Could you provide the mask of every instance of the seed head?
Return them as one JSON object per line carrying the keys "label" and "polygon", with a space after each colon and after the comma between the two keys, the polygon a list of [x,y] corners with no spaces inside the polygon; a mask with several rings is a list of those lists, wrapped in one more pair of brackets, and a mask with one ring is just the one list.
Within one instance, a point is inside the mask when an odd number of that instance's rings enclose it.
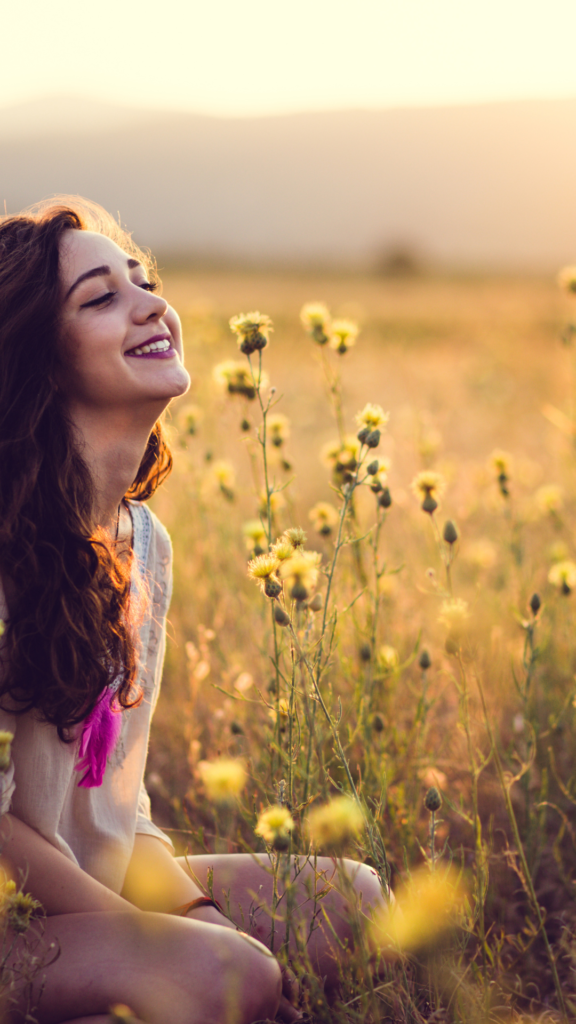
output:
{"label": "seed head", "polygon": [[346,319],[339,319],[333,321],[331,326],[330,347],[341,355],[345,354],[355,343],[359,333],[359,327],[354,321]]}
{"label": "seed head", "polygon": [[267,424],[271,443],[276,447],[281,447],[288,438],[290,434],[290,421],[284,414],[275,414],[268,417]]}
{"label": "seed head", "polygon": [[319,502],[309,511],[309,518],[313,525],[315,530],[323,536],[329,536],[337,525],[339,521],[339,514],[337,510],[332,504],[325,502]]}
{"label": "seed head", "polygon": [[339,845],[347,839],[356,836],[362,829],[364,822],[361,810],[352,798],[345,796],[340,796],[333,799],[327,804],[311,811],[308,817],[308,826],[312,843],[316,846],[328,846]]}
{"label": "seed head", "polygon": [[437,788],[433,786],[434,787],[429,788],[424,799],[424,805],[429,812],[434,813],[438,811],[442,804],[441,796]]}
{"label": "seed head", "polygon": [[553,565],[548,574],[548,581],[553,585],[559,588],[560,592],[566,596],[570,594],[576,585],[576,564],[570,560],[564,560]]}
{"label": "seed head", "polygon": [[576,293],[576,266],[565,266],[559,273],[557,279],[558,284],[561,289],[569,293]]}
{"label": "seed head", "polygon": [[246,772],[243,763],[236,759],[221,758],[213,761],[200,761],[198,767],[200,775],[209,799],[216,803],[231,803],[238,797],[246,782]]}
{"label": "seed head", "polygon": [[428,651],[424,649],[420,655],[419,662],[419,666],[423,671],[427,671],[431,666],[431,660]]}
{"label": "seed head", "polygon": [[256,351],[264,349],[268,343],[268,335],[273,329],[271,320],[268,316],[257,311],[246,314],[240,314],[230,319],[230,330],[237,335],[238,343],[241,352],[246,355],[250,355]]}
{"label": "seed head", "polygon": [[540,609],[541,605],[541,601],[540,597],[538,593],[534,593],[530,599],[529,606],[534,616],[536,617]]}
{"label": "seed head", "polygon": [[421,508],[430,514],[434,512],[438,506],[439,500],[443,494],[445,489],[445,482],[443,477],[439,473],[429,470],[419,472],[413,480],[411,486],[413,493],[421,502]]}
{"label": "seed head", "polygon": [[[213,376],[216,383],[231,395],[239,395],[249,400],[254,400],[256,396],[256,387],[248,366],[243,362],[228,360],[217,365],[213,371]],[[260,378],[260,389],[268,387],[268,376],[263,372]]]}
{"label": "seed head", "polygon": [[379,430],[383,430],[386,426],[389,420],[389,413],[385,412],[380,405],[368,403],[355,417],[357,424],[359,428],[368,427],[369,431]]}
{"label": "seed head", "polygon": [[447,520],[444,526],[443,534],[443,538],[445,542],[451,546],[457,542],[459,535],[456,527],[451,520]]}
{"label": "seed head", "polygon": [[300,318],[305,331],[311,335],[315,342],[319,345],[325,345],[329,341],[330,321],[330,316],[328,308],[324,303],[318,302],[311,302],[304,305],[300,313]]}
{"label": "seed head", "polygon": [[287,808],[279,805],[273,805],[260,814],[255,830],[256,834],[262,837],[267,844],[272,845],[279,839],[285,839],[289,837],[289,833],[294,829],[294,822],[290,813]]}

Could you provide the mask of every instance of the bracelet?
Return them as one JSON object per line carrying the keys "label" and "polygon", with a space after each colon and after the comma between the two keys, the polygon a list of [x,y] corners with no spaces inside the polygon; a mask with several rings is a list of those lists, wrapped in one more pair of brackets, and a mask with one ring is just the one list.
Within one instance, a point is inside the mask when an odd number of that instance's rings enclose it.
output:
{"label": "bracelet", "polygon": [[183,905],[176,908],[170,912],[170,914],[185,917],[189,911],[197,908],[206,906],[216,908],[222,915],[224,912],[220,904],[214,899],[206,897],[199,897]]}

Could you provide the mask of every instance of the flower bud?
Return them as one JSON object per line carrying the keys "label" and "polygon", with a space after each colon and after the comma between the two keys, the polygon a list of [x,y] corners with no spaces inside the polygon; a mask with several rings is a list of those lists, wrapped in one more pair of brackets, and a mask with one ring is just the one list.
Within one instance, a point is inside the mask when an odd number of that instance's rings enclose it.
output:
{"label": "flower bud", "polygon": [[388,487],[384,487],[381,491],[378,496],[378,505],[383,508],[386,509],[390,508],[392,504],[392,500],[390,491]]}
{"label": "flower bud", "polygon": [[540,597],[538,593],[534,593],[530,599],[529,606],[534,616],[538,615],[541,605],[541,601]]}
{"label": "flower bud", "polygon": [[365,441],[366,446],[370,448],[376,448],[379,444],[381,436],[380,430],[376,429],[370,432],[366,438]]}
{"label": "flower bud", "polygon": [[373,476],[378,472],[379,466],[379,460],[375,459],[368,465],[366,471],[368,475]]}
{"label": "flower bud", "polygon": [[362,643],[359,649],[359,654],[361,661],[366,662],[370,662],[372,655],[371,645],[366,642]]}
{"label": "flower bud", "polygon": [[372,722],[372,728],[376,733],[380,733],[384,731],[385,725],[383,718],[380,714],[376,713],[373,717]]}
{"label": "flower bud", "polygon": [[251,429],[251,425],[249,420],[247,418],[243,418],[240,424],[240,430],[243,432],[247,432]]}
{"label": "flower bud", "polygon": [[361,443],[365,443],[371,432],[370,427],[364,426],[359,430],[357,434],[357,438]]}
{"label": "flower bud", "polygon": [[282,590],[282,586],[278,580],[271,576],[265,579],[264,588],[264,592],[267,597],[274,599],[278,597]]}
{"label": "flower bud", "polygon": [[431,787],[425,795],[424,804],[426,808],[429,812],[434,813],[438,811],[442,804],[441,795],[436,787]]}
{"label": "flower bud", "polygon": [[298,602],[305,601],[308,596],[308,591],[305,585],[300,581],[296,581],[291,591],[291,597]]}
{"label": "flower bud", "polygon": [[420,655],[419,662],[419,666],[423,671],[427,671],[431,666],[431,660],[428,651],[424,649]]}
{"label": "flower bud", "polygon": [[233,735],[243,735],[244,731],[240,723],[234,720],[230,724],[230,730]]}
{"label": "flower bud", "polygon": [[429,492],[425,497],[423,501],[421,506],[422,510],[431,515],[435,512],[438,507],[438,503],[432,496]]}
{"label": "flower bud", "polygon": [[276,623],[280,626],[284,627],[288,625],[290,621],[290,619],[288,615],[280,605],[275,605],[274,610],[274,616]]}
{"label": "flower bud", "polygon": [[317,593],[308,604],[308,608],[313,612],[317,612],[321,610],[323,606],[323,601],[321,595]]}
{"label": "flower bud", "polygon": [[458,540],[459,535],[457,530],[454,524],[451,520],[447,520],[444,526],[443,534],[443,538],[445,542],[451,546]]}

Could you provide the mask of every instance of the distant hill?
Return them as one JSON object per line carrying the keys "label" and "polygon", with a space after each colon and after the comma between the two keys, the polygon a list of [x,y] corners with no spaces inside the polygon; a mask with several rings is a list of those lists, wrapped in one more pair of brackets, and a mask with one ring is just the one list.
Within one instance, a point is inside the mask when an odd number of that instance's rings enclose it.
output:
{"label": "distant hill", "polygon": [[225,119],[173,112],[153,112],[73,99],[52,99],[0,110],[0,198],[10,213],[54,192],[80,193],[100,202],[132,229],[136,238],[162,254],[266,262],[296,261],[367,265],[398,249],[450,266],[549,269],[576,258],[576,100],[506,102],[463,107],[330,112],[241,119]]}

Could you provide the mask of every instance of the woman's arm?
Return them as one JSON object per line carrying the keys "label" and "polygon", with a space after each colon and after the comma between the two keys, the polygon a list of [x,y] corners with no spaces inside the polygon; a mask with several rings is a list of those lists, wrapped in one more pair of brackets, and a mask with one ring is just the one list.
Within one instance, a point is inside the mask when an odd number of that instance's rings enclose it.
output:
{"label": "woman's arm", "polygon": [[[136,834],[134,848],[125,879],[122,896],[132,904],[143,910],[169,913],[205,894],[174,858],[165,844],[158,838],[145,834]],[[189,912],[194,919],[224,926],[236,927],[213,907],[199,907]]]}
{"label": "woman's arm", "polygon": [[0,833],[0,847],[3,861],[16,880],[22,878],[24,882],[23,888],[41,902],[48,916],[71,913],[109,911],[134,911],[134,906],[83,871],[79,866],[69,859],[33,829],[8,812],[1,818]]}

